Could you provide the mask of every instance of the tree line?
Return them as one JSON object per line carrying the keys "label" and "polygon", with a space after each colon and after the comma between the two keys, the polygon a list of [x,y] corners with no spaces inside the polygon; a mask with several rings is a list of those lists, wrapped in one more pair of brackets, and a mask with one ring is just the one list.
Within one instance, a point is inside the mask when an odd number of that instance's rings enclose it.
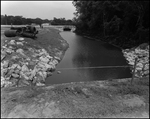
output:
{"label": "tree line", "polygon": [[74,25],[73,21],[69,19],[67,20],[64,18],[59,18],[53,17],[55,18],[51,21],[51,25]]}
{"label": "tree line", "polygon": [[72,2],[74,3],[73,4],[76,8],[76,12],[74,13],[75,17],[73,19],[74,23],[75,21],[76,31],[77,33],[81,33],[86,35],[95,36],[105,41],[116,44],[122,47],[132,47],[133,45],[137,45],[144,42],[148,42],[149,40],[149,1],[122,1],[124,0],[118,1],[107,0],[105,1],[96,1],[98,0],[90,1],[81,1],[76,0]]}
{"label": "tree line", "polygon": [[5,15],[1,15],[1,25],[12,25],[10,24],[15,25],[24,25],[28,24],[29,25],[33,23],[39,25],[43,24],[44,23],[48,23],[52,25],[72,25],[74,24],[72,20],[68,19],[67,21],[65,18],[58,18],[54,17],[53,20],[52,20],[37,18],[33,19],[35,18],[25,18],[22,16],[16,16],[8,15],[8,17],[5,13]]}

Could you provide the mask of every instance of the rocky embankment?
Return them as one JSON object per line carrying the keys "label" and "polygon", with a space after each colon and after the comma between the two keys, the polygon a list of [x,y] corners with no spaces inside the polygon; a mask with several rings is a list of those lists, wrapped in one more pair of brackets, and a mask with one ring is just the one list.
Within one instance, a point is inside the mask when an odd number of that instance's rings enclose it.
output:
{"label": "rocky embankment", "polygon": [[[136,47],[129,49],[122,50],[122,51],[124,55],[124,56],[128,62],[128,64],[129,64],[133,67],[135,63],[135,59],[137,58],[137,62],[135,70],[135,77],[139,78],[144,77],[149,77],[149,45],[146,43],[144,43],[142,44],[137,47]],[[133,73],[133,68],[131,69],[132,71]]]}
{"label": "rocky embankment", "polygon": [[57,64],[59,63],[68,47],[68,45],[66,41],[62,39],[60,35],[59,36],[59,31],[54,29],[43,29],[41,30],[39,29],[40,32],[35,40],[28,38],[16,37],[6,38],[2,33],[1,40],[1,87],[20,86],[35,85],[39,86],[44,85],[45,79],[46,77],[51,76],[53,71],[54,71]]}

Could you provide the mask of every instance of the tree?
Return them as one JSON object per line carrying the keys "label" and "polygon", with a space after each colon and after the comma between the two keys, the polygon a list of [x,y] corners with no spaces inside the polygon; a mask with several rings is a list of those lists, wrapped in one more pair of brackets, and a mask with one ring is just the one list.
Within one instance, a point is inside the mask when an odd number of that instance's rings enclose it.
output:
{"label": "tree", "polygon": [[[135,41],[136,42],[142,42],[142,40],[139,40],[145,36],[141,34],[147,34],[147,30],[148,32],[149,30],[149,1],[113,1],[109,0],[105,1],[77,1],[77,0],[72,2],[75,7],[76,7],[76,11],[74,14],[75,16],[73,20],[74,20],[76,27],[76,32],[81,33],[89,34],[93,34],[93,36],[97,36],[97,35],[104,39],[107,38],[108,40],[109,36],[112,41],[112,35],[114,39],[118,38],[120,39],[116,42],[120,42],[129,44],[131,43],[126,43],[131,41],[131,39]],[[146,35],[144,39],[148,39],[149,37],[150,36]],[[142,35],[137,35],[140,34]]]}
{"label": "tree", "polygon": [[7,15],[5,13],[5,23],[7,26],[7,22],[8,18],[7,20]]}
{"label": "tree", "polygon": [[1,24],[4,25],[12,25],[10,24],[17,25],[31,24],[34,23],[39,24],[46,23],[50,23],[50,20],[47,19],[43,20],[39,18],[33,19],[29,18],[25,18],[21,16],[11,16],[13,15],[8,16],[5,14],[6,15],[1,15]]}

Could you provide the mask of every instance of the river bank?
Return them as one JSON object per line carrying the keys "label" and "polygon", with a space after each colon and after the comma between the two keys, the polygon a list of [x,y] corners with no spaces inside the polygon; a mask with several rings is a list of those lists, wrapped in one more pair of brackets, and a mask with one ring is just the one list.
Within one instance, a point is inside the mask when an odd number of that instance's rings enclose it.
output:
{"label": "river bank", "polygon": [[137,77],[149,77],[149,44],[145,43],[142,44],[137,47],[134,47],[130,49],[126,49],[122,50],[123,54],[126,59],[128,64],[132,66],[131,70],[133,74],[133,72],[135,63],[135,60],[137,60],[136,63],[135,73],[134,76]]}
{"label": "river bank", "polygon": [[[146,43],[141,40],[137,42],[136,42],[135,38],[134,40],[131,38],[128,40],[124,38],[126,37],[122,36],[116,36],[118,37],[114,36],[107,36],[103,37],[103,34],[101,34],[93,32],[90,32],[86,31],[88,32],[84,31],[76,30],[74,32],[85,37],[89,38],[94,40],[101,41],[105,42],[120,48],[123,49],[128,49],[132,48],[136,46],[136,47],[140,45],[141,44]],[[149,41],[147,40],[146,44],[147,42],[149,45]],[[147,34],[149,33],[147,32],[146,32]],[[141,37],[143,37],[142,35]],[[148,37],[147,39],[149,39]]]}
{"label": "river bank", "polygon": [[21,87],[15,88],[17,87],[11,88],[13,87],[5,88],[1,89],[1,117],[18,118],[68,118],[74,118],[79,117],[77,118],[85,117],[90,118],[88,117],[102,118],[106,117],[123,118],[121,117],[128,118],[136,118],[134,117],[149,118],[149,77],[147,78],[138,78],[134,80],[133,85],[131,85],[131,78],[127,79],[115,79],[107,81],[100,81],[68,83],[60,84],[55,84],[47,86],[42,86],[33,88],[29,87]]}
{"label": "river bank", "polygon": [[[133,72],[135,60],[137,57],[137,62],[135,72],[135,77],[145,77],[149,76],[149,44],[147,43],[143,43],[139,45],[135,45],[131,43],[132,44],[128,43],[130,44],[125,44],[121,42],[117,42],[116,40],[110,40],[110,38],[106,40],[107,39],[100,38],[102,37],[98,35],[94,36],[92,34],[84,33],[83,31],[83,33],[76,31],[74,32],[77,33],[81,35],[86,38],[97,41],[100,41],[111,44],[112,45],[121,49],[124,56],[127,62],[131,67],[130,70],[131,68],[131,73]],[[130,48],[127,48],[128,47]]]}
{"label": "river bank", "polygon": [[[16,86],[12,87],[8,86],[1,88],[1,117],[4,118],[10,117],[11,118],[59,118],[72,117],[70,118],[81,117],[93,117],[97,118],[108,117],[149,117],[149,77],[144,77],[140,78],[135,78],[132,85],[131,82],[131,78],[125,79],[116,79],[104,81],[77,82],[59,84],[54,84],[47,86],[20,85],[21,82],[17,88]],[[60,36],[58,30],[49,29],[45,29],[40,31],[38,38],[39,37],[36,41],[29,39],[15,39],[15,41],[10,40],[2,36],[7,42],[3,42],[4,50],[7,54],[1,59],[3,69],[14,70],[11,64],[6,65],[6,61],[12,57],[16,56],[20,57],[16,60],[11,60],[16,62],[21,61],[19,65],[24,66],[24,65],[29,66],[28,63],[32,64],[32,66],[38,64],[37,68],[41,68],[39,72],[43,73],[46,69],[45,65],[49,58],[51,69],[60,62],[64,54],[68,47],[63,47],[68,45]],[[27,68],[21,68],[21,76],[28,72]],[[33,59],[35,59],[36,64],[29,62]],[[11,49],[11,47],[15,47],[17,49],[8,50],[6,49]],[[28,61],[26,57],[33,58]],[[47,36],[43,35],[47,33]],[[44,75],[40,73],[36,74]],[[23,51],[18,49],[23,49]],[[37,58],[39,60],[36,62]],[[44,61],[45,63],[40,63]],[[36,77],[33,79],[37,79]],[[37,71],[33,70],[31,71]]]}
{"label": "river bank", "polygon": [[41,29],[37,29],[39,30],[39,34],[37,34],[37,38],[35,39],[19,37],[13,37],[9,38],[4,36],[3,31],[8,28],[3,28],[1,32],[2,33],[1,40],[1,87],[17,86],[32,85],[30,84],[37,85],[44,85],[45,79],[46,77],[51,76],[53,71],[54,71],[56,66],[62,59],[65,53],[65,52],[69,46],[65,40],[61,38],[59,34],[59,30],[49,28]]}

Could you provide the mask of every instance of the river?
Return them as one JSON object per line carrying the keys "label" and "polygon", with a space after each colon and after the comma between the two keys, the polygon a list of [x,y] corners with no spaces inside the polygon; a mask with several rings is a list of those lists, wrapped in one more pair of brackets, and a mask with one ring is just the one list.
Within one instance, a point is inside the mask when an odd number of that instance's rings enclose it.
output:
{"label": "river", "polygon": [[[53,75],[47,78],[46,80],[46,84],[51,84],[66,83],[84,81],[107,80],[119,78],[127,78],[131,77],[131,75],[129,67],[107,67],[110,66],[119,66],[128,65],[120,49],[110,44],[99,41],[94,41],[76,34],[72,32],[67,31],[61,31],[60,34],[69,44],[69,47],[65,54],[65,55],[62,61],[57,65],[56,70],[53,74]],[[57,71],[61,71],[60,75],[59,73],[58,75]],[[95,68],[97,67],[103,67],[101,68]]]}

